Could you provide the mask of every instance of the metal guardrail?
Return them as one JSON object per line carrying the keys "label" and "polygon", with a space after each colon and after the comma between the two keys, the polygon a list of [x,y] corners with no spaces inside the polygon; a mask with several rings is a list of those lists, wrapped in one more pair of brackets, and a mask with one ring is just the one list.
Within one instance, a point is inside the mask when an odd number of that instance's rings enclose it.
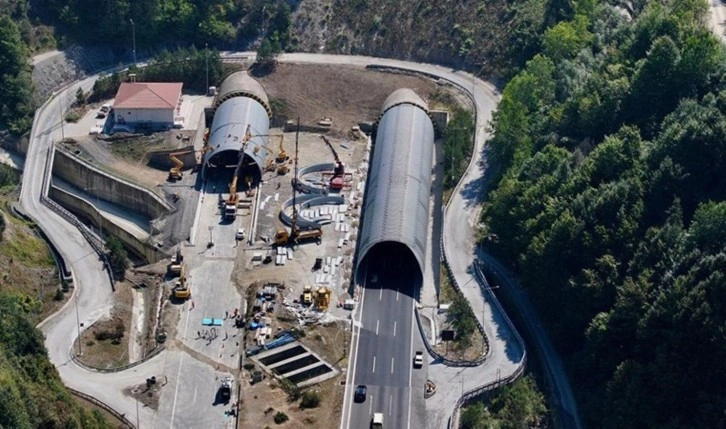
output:
{"label": "metal guardrail", "polygon": [[[479,265],[475,263],[475,274],[478,278],[481,288],[482,280],[486,286],[482,289],[489,292],[489,298],[504,317],[506,322],[521,345],[523,353],[520,364],[514,372],[506,377],[470,390],[466,392],[460,397],[455,406],[449,424],[449,428],[458,429],[460,408],[467,402],[487,392],[514,381],[520,377],[525,371],[527,359],[525,346],[522,339],[496,297],[491,291],[484,275],[480,271]],[[433,74],[401,67],[370,64],[367,68],[383,71],[392,70],[421,75],[439,80],[445,80],[453,86],[461,90],[470,100],[475,107],[476,101],[471,90],[457,83]],[[447,257],[442,233],[441,241],[442,259],[450,275],[452,285],[458,293],[462,291],[457,283]],[[488,340],[478,319],[475,318],[478,327],[482,332],[487,344],[487,352],[482,361],[486,359],[490,351]],[[440,356],[432,351],[425,335],[424,340],[427,350],[435,356]],[[474,123],[477,130],[478,112],[474,108]],[[449,206],[447,202],[442,219],[442,228],[445,223],[445,216]],[[463,180],[460,180],[454,189],[455,194],[462,185]],[[474,160],[474,156],[472,156],[465,171],[469,170]],[[417,320],[421,329],[420,316],[416,310]],[[474,132],[475,140],[478,132]]]}
{"label": "metal guardrail", "polygon": [[159,345],[153,349],[145,356],[141,359],[137,361],[123,366],[112,368],[102,368],[91,365],[84,362],[78,358],[75,354],[71,353],[71,358],[75,363],[84,368],[90,371],[102,373],[111,373],[120,372],[132,368],[141,364],[149,360],[157,355],[166,348],[162,345]]}
{"label": "metal guardrail", "polygon": [[54,201],[47,197],[50,184],[50,172],[52,168],[54,153],[54,145],[49,146],[43,173],[43,182],[41,190],[40,202],[47,207],[59,215],[78,229],[100,258],[108,275],[112,290],[115,291],[115,281],[113,277],[113,271],[109,260],[103,248],[103,244],[81,221],[74,215]]}
{"label": "metal guardrail", "polygon": [[109,406],[96,398],[74,389],[66,386],[67,389],[73,394],[86,400],[103,409],[112,415],[119,420],[124,424],[126,428],[137,429],[136,425],[133,424],[130,420],[126,418],[124,414],[119,413]]}

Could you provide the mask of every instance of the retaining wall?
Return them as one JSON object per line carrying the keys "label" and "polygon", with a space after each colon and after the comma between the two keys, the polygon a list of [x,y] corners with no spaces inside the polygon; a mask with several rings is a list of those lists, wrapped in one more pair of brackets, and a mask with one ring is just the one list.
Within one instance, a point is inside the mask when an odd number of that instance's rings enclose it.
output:
{"label": "retaining wall", "polygon": [[100,227],[104,234],[116,236],[122,243],[137,255],[143,258],[150,263],[155,263],[165,257],[153,244],[146,240],[143,240],[128,232],[118,225],[100,215],[97,209],[90,203],[83,199],[54,186],[49,187],[49,197],[53,200],[60,204],[75,215],[91,223],[97,227]]}
{"label": "retaining wall", "polygon": [[183,169],[191,168],[195,167],[197,163],[196,159],[194,146],[188,146],[183,148],[168,150],[164,150],[149,152],[148,155],[148,162],[155,167],[165,169],[170,169],[175,165],[169,157],[169,154],[179,152],[189,151],[181,155],[176,156],[183,164]]}
{"label": "retaining wall", "polygon": [[173,211],[173,206],[156,194],[148,190],[105,173],[88,163],[74,156],[63,149],[57,148],[53,162],[53,174],[73,185],[101,199],[111,202],[148,217],[154,219]]}

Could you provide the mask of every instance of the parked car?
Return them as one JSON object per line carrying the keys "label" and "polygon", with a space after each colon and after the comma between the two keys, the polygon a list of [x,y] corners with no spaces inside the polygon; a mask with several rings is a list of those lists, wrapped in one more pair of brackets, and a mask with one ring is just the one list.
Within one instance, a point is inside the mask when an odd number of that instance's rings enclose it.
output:
{"label": "parked car", "polygon": [[237,230],[235,237],[237,241],[239,241],[243,240],[245,236],[245,232],[244,228],[241,228]]}
{"label": "parked car", "polygon": [[413,367],[416,368],[421,368],[423,365],[423,352],[421,351],[416,351],[413,362]]}

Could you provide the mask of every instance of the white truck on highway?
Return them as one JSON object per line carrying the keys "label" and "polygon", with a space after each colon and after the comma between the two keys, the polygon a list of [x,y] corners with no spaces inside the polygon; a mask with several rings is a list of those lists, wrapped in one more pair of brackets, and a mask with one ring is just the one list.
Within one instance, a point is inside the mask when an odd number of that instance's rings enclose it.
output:
{"label": "white truck on highway", "polygon": [[381,429],[383,428],[383,424],[384,418],[382,413],[374,413],[373,416],[371,424],[371,428],[374,429]]}

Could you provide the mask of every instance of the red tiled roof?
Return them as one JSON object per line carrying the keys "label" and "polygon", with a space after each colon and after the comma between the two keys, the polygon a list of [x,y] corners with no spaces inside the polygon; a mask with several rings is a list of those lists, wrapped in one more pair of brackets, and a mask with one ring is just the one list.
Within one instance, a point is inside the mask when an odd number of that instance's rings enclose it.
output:
{"label": "red tiled roof", "polygon": [[115,109],[124,108],[166,109],[171,108],[176,108],[178,101],[181,96],[182,83],[170,83],[148,82],[133,83],[125,82],[120,85],[113,106]]}

